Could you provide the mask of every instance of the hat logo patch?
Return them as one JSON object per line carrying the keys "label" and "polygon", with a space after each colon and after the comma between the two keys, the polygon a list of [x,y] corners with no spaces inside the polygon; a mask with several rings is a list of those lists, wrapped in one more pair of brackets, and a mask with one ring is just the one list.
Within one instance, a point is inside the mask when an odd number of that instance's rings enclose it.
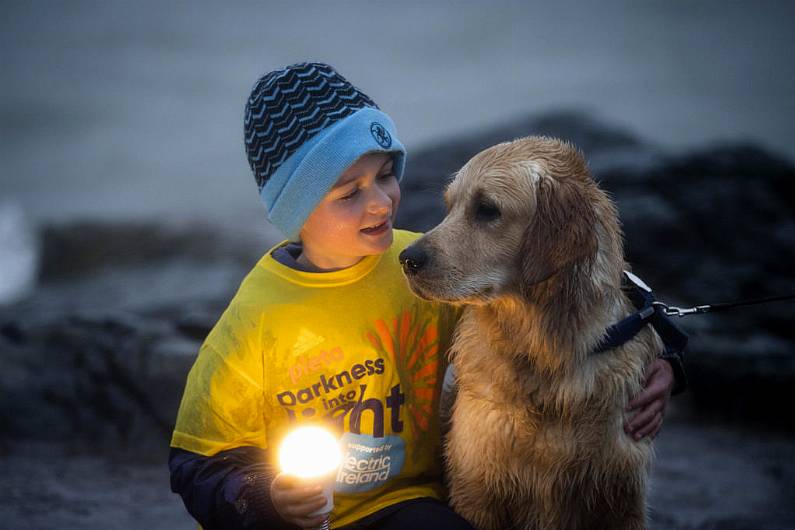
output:
{"label": "hat logo patch", "polygon": [[378,144],[383,148],[388,149],[392,144],[392,140],[391,136],[384,126],[377,122],[372,122],[370,127],[370,131],[373,137]]}

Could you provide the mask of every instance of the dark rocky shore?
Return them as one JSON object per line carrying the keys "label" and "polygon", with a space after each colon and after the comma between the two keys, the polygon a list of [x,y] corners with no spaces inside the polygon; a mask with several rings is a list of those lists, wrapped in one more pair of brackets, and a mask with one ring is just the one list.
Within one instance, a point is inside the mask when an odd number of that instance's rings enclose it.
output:
{"label": "dark rocky shore", "polygon": [[[165,463],[168,440],[186,375],[201,342],[246,273],[272,241],[265,235],[194,223],[170,226],[86,222],[40,228],[41,268],[37,288],[19,303],[0,307],[0,350],[5,368],[0,372],[0,519],[14,528],[193,528],[177,497],[169,492]],[[569,139],[583,150],[598,181],[618,202],[626,238],[626,252],[635,272],[656,288],[658,298],[680,307],[795,292],[795,197],[787,186],[795,177],[792,163],[756,145],[707,145],[686,153],[666,153],[626,132],[576,112],[561,112],[526,119],[429,147],[410,156],[398,226],[427,231],[443,218],[441,191],[447,179],[471,156],[489,145],[528,134],[546,134]],[[651,501],[654,529],[795,528],[795,417],[789,409],[795,395],[795,303],[785,302],[685,318],[678,322],[692,335],[687,364],[691,389],[675,399],[659,440]]]}

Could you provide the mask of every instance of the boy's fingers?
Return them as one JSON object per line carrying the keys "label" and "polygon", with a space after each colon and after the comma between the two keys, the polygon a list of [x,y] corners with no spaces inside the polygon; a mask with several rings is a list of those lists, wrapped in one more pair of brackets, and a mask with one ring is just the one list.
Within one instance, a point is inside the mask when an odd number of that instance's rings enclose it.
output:
{"label": "boy's fingers", "polygon": [[297,495],[306,497],[307,496],[321,494],[323,489],[321,485],[304,482],[297,478],[284,474],[279,474],[274,478],[271,489],[281,494]]}
{"label": "boy's fingers", "polygon": [[629,403],[627,408],[628,412],[644,406],[653,401],[654,397],[648,390],[644,389],[641,393],[634,397]]}
{"label": "boy's fingers", "polygon": [[663,423],[663,419],[661,418],[659,423],[652,433],[649,435],[651,439],[655,439],[661,430]]}
{"label": "boy's fingers", "polygon": [[279,473],[274,479],[271,485],[271,497],[276,510],[285,521],[303,528],[312,528],[320,526],[325,518],[325,514],[317,515],[309,515],[325,507],[326,502],[322,485],[309,483],[299,478],[282,473]]}
{"label": "boy's fingers", "polygon": [[321,509],[326,503],[326,499],[322,497],[311,502],[300,504],[287,506],[281,516],[290,522],[304,528],[312,528],[319,527],[324,521],[326,514],[314,515],[309,515]]}
{"label": "boy's fingers", "polygon": [[644,374],[644,386],[648,386],[648,385],[653,378],[655,374],[659,368],[657,364],[655,358],[650,364],[645,367]]}
{"label": "boy's fingers", "polygon": [[673,378],[671,374],[664,368],[662,363],[667,364],[666,361],[658,359],[652,365],[646,380],[646,386],[638,395],[629,402],[628,406],[628,410],[632,410],[646,405],[657,399],[665,399],[672,383]]}
{"label": "boy's fingers", "polygon": [[634,435],[635,440],[639,440],[648,435],[654,432],[658,431],[661,426],[662,422],[662,414],[659,412],[657,412],[649,423],[649,424],[642,428],[637,431]]}
{"label": "boy's fingers", "polygon": [[297,518],[292,521],[293,523],[302,528],[308,529],[313,528],[317,528],[321,526],[325,520],[326,514],[318,516]]}
{"label": "boy's fingers", "polygon": [[637,431],[646,427],[654,418],[658,414],[662,415],[663,410],[663,406],[659,400],[653,402],[643,408],[630,418],[627,423],[626,430],[631,433]]}
{"label": "boy's fingers", "polygon": [[647,406],[656,401],[663,399],[666,393],[666,387],[663,385],[658,385],[655,383],[647,387],[639,394],[635,398],[629,402],[627,410],[630,411]]}
{"label": "boy's fingers", "polygon": [[289,515],[295,517],[306,517],[310,514],[322,508],[326,503],[325,498],[322,497],[318,498],[314,498],[305,502],[286,504],[284,512]]}
{"label": "boy's fingers", "polygon": [[280,500],[287,505],[299,505],[311,503],[315,504],[319,500],[323,500],[322,490],[313,490],[294,489],[292,490],[286,490],[281,493]]}
{"label": "boy's fingers", "polygon": [[666,393],[673,387],[674,377],[673,370],[669,362],[663,359],[656,359],[653,364],[653,368],[648,381],[648,387],[652,387]]}

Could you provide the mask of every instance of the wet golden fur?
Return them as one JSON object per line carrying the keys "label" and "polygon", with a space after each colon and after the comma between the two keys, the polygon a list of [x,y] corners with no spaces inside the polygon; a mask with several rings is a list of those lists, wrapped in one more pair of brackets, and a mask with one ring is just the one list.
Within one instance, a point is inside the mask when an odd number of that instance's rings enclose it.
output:
{"label": "wet golden fur", "polygon": [[494,146],[476,155],[461,169],[444,194],[449,213],[442,223],[413,244],[429,257],[424,267],[408,278],[417,295],[465,305],[452,353],[458,388],[446,450],[452,506],[479,529],[645,529],[645,497],[647,472],[652,456],[650,441],[635,442],[622,431],[626,404],[641,388],[643,371],[662,347],[657,336],[649,328],[620,348],[598,355],[589,354],[608,326],[634,311],[620,289],[623,260],[622,236],[614,204],[592,179],[580,152],[566,142],[542,137],[530,137]]}

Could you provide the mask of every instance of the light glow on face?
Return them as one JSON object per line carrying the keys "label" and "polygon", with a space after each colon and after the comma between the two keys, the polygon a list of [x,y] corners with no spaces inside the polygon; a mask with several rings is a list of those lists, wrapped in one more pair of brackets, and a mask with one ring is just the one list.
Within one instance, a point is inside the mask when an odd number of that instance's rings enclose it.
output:
{"label": "light glow on face", "polygon": [[341,461],[341,452],[339,443],[335,437],[325,429],[314,426],[298,427],[285,437],[280,447],[279,460],[282,472],[302,478],[312,478],[325,475],[337,469]]}
{"label": "light glow on face", "polygon": [[[400,189],[389,154],[376,152],[364,155],[341,175],[338,180],[342,185],[329,191],[314,209],[303,225],[300,234],[303,258],[320,270],[338,270],[353,266],[366,256],[382,254],[389,249],[393,241],[392,229],[400,201]],[[379,224],[388,221],[387,229],[379,233],[369,234],[363,230]]]}

